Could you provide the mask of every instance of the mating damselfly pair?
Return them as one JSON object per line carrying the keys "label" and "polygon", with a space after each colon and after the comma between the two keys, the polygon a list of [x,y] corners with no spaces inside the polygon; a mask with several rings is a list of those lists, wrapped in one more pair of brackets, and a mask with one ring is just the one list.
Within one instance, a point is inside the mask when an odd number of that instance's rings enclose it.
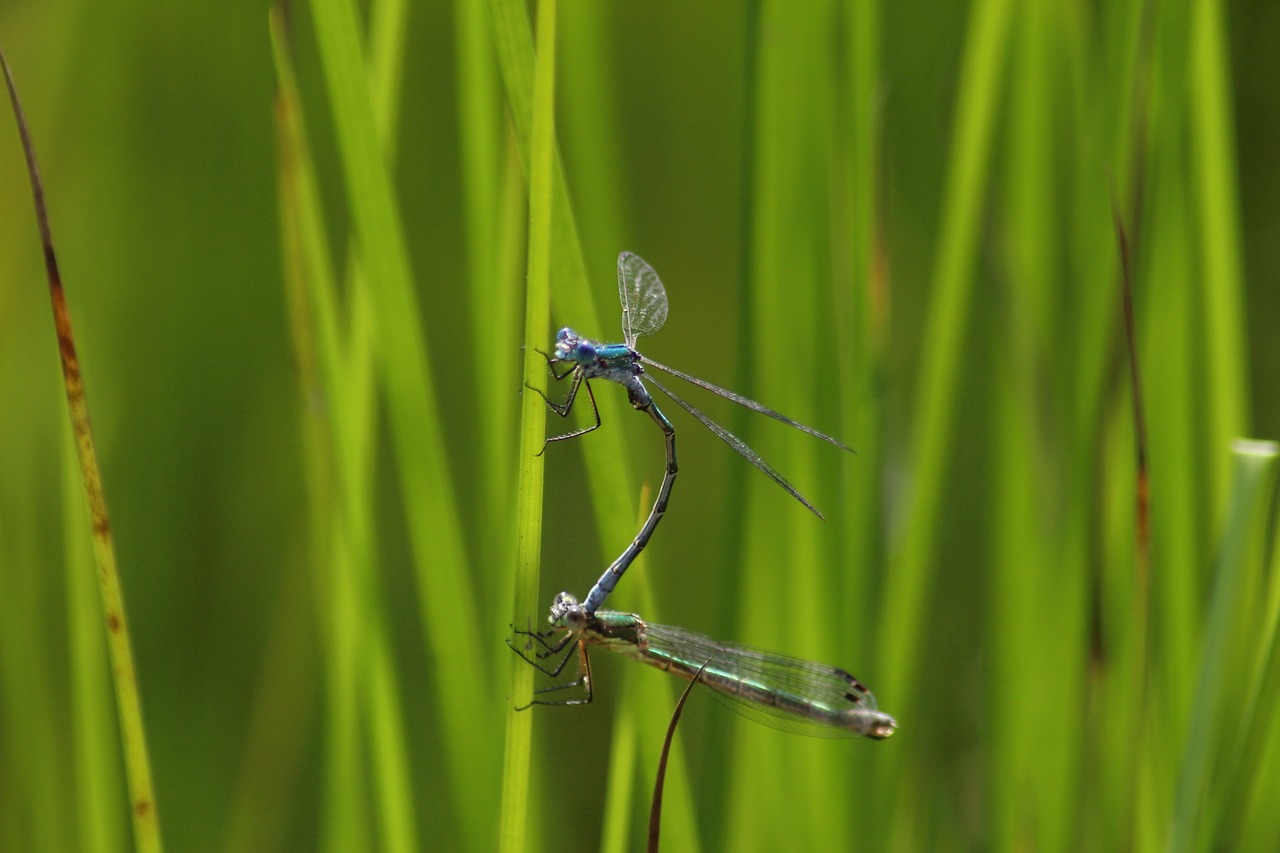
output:
{"label": "mating damselfly pair", "polygon": [[741,395],[652,360],[635,350],[637,338],[660,330],[669,312],[666,292],[656,272],[639,256],[625,251],[618,258],[618,287],[622,311],[623,343],[601,343],[581,336],[567,326],[558,332],[553,356],[544,354],[554,380],[572,379],[565,401],[556,404],[535,388],[555,413],[568,417],[580,389],[586,387],[594,418],[593,425],[547,439],[547,444],[587,433],[601,426],[590,379],[605,379],[625,386],[631,406],[648,414],[665,436],[666,470],[653,507],[634,540],[605,571],[582,603],[564,591],[552,603],[549,631],[517,631],[526,648],[510,644],[526,660],[553,678],[559,676],[577,652],[578,677],[540,690],[539,694],[581,687],[584,697],[559,701],[536,700],[528,704],[588,704],[593,697],[588,647],[595,644],[700,683],[751,717],[780,728],[822,735],[863,735],[879,739],[891,735],[897,726],[892,717],[877,710],[874,697],[859,681],[841,669],[713,640],[685,629],[648,623],[636,615],[598,609],[648,542],[667,508],[677,470],[674,427],[646,390],[644,377],[821,519],[823,515],[784,478],[743,441],[670,390],[644,368],[656,368],[851,452],[844,443]]}

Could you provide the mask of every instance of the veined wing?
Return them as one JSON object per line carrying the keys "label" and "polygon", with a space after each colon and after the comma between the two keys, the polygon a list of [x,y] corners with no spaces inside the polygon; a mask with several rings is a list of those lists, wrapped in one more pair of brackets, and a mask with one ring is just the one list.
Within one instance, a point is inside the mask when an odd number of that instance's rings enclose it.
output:
{"label": "veined wing", "polygon": [[[698,420],[748,461],[760,470],[821,519],[826,520],[824,516],[779,473],[743,441],[671,391],[651,374],[645,374],[645,380],[651,383]],[[650,363],[647,358],[643,361]]]}
{"label": "veined wing", "polygon": [[751,399],[709,382],[652,360],[646,356],[640,356],[643,363],[657,368],[754,411],[772,418],[851,453],[857,452],[835,438],[789,418]]}
{"label": "veined wing", "polygon": [[[897,725],[890,716],[878,711],[874,695],[852,675],[834,667],[728,643],[721,643],[683,628],[646,623],[649,657],[669,658],[680,662],[690,676],[705,663],[700,682],[732,709],[773,728],[818,737],[888,736]],[[759,697],[773,698],[773,702],[761,701]]]}
{"label": "veined wing", "polygon": [[638,337],[656,332],[664,325],[668,312],[668,300],[663,286],[656,272],[640,257],[630,252],[622,252],[618,258],[618,278],[619,296],[623,311],[622,325],[624,341],[628,347],[634,348]]}

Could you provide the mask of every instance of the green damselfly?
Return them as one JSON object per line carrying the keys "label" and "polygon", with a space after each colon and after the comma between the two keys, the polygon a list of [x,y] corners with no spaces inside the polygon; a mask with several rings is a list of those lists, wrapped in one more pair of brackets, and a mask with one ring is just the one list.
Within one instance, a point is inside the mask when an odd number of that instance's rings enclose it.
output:
{"label": "green damselfly", "polygon": [[612,611],[589,612],[571,595],[562,591],[551,606],[550,630],[514,632],[525,639],[524,648],[509,643],[524,659],[552,678],[559,677],[576,653],[579,670],[574,680],[540,689],[538,694],[581,688],[584,696],[558,701],[536,699],[528,704],[571,705],[591,703],[593,694],[588,646],[599,646],[687,679],[694,679],[735,710],[771,727],[815,736],[830,737],[865,736],[881,740],[893,734],[897,725],[892,716],[879,711],[873,694],[853,676],[838,668],[714,640],[681,628],[649,623],[636,615]]}

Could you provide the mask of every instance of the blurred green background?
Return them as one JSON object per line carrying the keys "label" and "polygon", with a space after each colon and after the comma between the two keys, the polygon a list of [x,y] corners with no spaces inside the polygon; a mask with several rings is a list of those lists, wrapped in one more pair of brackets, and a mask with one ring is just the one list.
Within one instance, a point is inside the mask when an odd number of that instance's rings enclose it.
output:
{"label": "blurred green background", "polygon": [[[265,3],[8,3],[0,8],[0,34],[34,137],[82,359],[132,632],[161,828],[170,850],[496,849],[544,849],[639,848],[657,751],[678,684],[632,663],[595,654],[596,704],[511,717],[509,624],[542,619],[556,590],[582,594],[631,537],[662,472],[662,442],[616,387],[599,385],[601,431],[548,449],[539,585],[533,608],[515,606],[516,500],[522,364],[564,324],[601,339],[616,339],[615,256],[629,248],[653,264],[670,293],[671,319],[642,349],[656,359],[752,396],[857,447],[855,458],[689,390],[688,397],[750,442],[828,515],[823,525],[672,405],[682,465],[667,518],[609,605],[721,638],[836,664],[858,674],[902,727],[885,743],[808,740],[758,727],[695,694],[683,719],[663,833],[668,849],[1276,849],[1280,832],[1267,810],[1280,794],[1273,645],[1278,608],[1270,536],[1271,467],[1255,475],[1230,450],[1233,437],[1280,437],[1280,201],[1276,3],[923,3],[559,4],[555,129],[575,228],[552,241],[551,325],[522,341],[528,122],[532,7],[507,2],[361,6],[376,106],[352,115],[339,88],[361,82],[321,34],[351,8],[320,0],[288,9],[287,41],[301,96],[281,101]],[[126,849],[132,841],[95,591],[39,248],[17,134],[3,129],[0,152],[0,849]],[[1151,495],[1149,560],[1137,545],[1135,432],[1113,202],[1128,233]],[[384,155],[355,166],[342,135],[376,114]],[[503,771],[511,720],[534,727],[527,781]],[[329,340],[314,285],[328,275],[338,341]],[[387,180],[398,217],[362,219]],[[288,114],[303,121],[312,159],[280,131]],[[325,247],[289,226],[322,215]]]}

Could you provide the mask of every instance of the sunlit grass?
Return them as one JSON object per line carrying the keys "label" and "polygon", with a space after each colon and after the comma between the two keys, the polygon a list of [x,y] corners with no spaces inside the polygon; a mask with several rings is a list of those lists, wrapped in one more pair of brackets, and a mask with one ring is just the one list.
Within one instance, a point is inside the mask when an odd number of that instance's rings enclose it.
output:
{"label": "sunlit grass", "polygon": [[[613,264],[620,250],[638,251],[664,278],[672,315],[644,351],[841,437],[855,457],[690,391],[690,398],[760,451],[828,516],[822,524],[677,409],[680,472],[667,517],[608,605],[712,636],[842,666],[867,683],[901,729],[885,743],[812,741],[761,728],[692,693],[673,752],[662,823],[665,849],[993,849],[1273,849],[1280,839],[1269,805],[1280,799],[1274,449],[1231,442],[1279,422],[1260,347],[1246,347],[1249,313],[1277,311],[1273,269],[1246,261],[1244,190],[1275,175],[1240,176],[1232,51],[1220,4],[932,4],[910,16],[884,3],[748,4],[729,10],[493,0],[443,7],[313,0],[215,61],[199,52],[140,83],[108,39],[91,42],[104,72],[90,81],[58,51],[17,53],[53,199],[57,237],[85,301],[86,349],[117,522],[160,808],[176,849],[639,849],[658,755],[680,682],[626,661],[595,660],[593,706],[513,712],[541,682],[503,644],[512,623],[543,625],[551,592],[582,594],[635,533],[662,470],[662,442],[616,386],[598,382],[602,428],[534,456],[555,424],[522,382],[548,388],[542,356],[563,324],[604,340],[619,335]],[[59,475],[56,372],[27,198],[13,192],[0,231],[0,577],[8,606],[0,628],[0,766],[22,785],[0,785],[0,849],[127,848],[129,812],[76,477]],[[1128,234],[1150,494],[1150,554],[1140,544],[1136,434],[1113,207]],[[167,112],[176,91],[199,93],[196,141],[240,128],[263,152],[259,171],[226,168],[233,142],[170,152]],[[0,145],[0,187],[20,187],[14,147]],[[139,10],[109,26],[174,34]],[[194,177],[213,171],[228,196],[191,196]],[[170,294],[207,300],[193,320]],[[262,245],[227,237],[246,218]]]}

